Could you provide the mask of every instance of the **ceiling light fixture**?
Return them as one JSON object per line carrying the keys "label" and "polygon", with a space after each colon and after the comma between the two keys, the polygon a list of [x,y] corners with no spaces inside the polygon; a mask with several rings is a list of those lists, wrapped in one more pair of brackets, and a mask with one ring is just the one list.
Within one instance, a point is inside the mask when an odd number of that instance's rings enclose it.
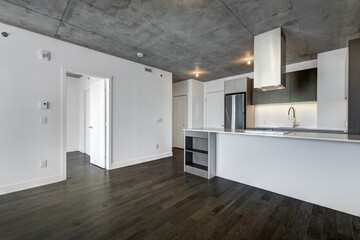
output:
{"label": "ceiling light fixture", "polygon": [[195,75],[197,77],[199,77],[199,72],[196,72]]}
{"label": "ceiling light fixture", "polygon": [[251,58],[248,58],[247,60],[247,64],[250,65],[251,63]]}
{"label": "ceiling light fixture", "polygon": [[137,55],[137,57],[141,58],[145,55],[143,53],[139,52],[135,55]]}

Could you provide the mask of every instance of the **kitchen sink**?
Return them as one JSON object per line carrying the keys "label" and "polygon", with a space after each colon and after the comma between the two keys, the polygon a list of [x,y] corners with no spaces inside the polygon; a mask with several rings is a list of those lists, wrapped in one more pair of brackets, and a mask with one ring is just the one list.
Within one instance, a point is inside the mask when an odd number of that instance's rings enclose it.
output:
{"label": "kitchen sink", "polygon": [[291,131],[280,131],[264,130],[245,130],[245,133],[258,134],[262,135],[266,134],[267,135],[284,135],[292,133]]}

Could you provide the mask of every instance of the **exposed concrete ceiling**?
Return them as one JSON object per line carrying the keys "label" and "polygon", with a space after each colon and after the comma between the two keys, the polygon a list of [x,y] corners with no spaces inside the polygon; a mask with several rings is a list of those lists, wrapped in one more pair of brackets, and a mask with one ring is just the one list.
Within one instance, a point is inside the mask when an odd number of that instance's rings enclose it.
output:
{"label": "exposed concrete ceiling", "polygon": [[[0,0],[0,21],[12,25],[42,34],[140,63],[173,72],[174,82],[195,77],[193,73],[197,67],[201,72],[198,80],[205,81],[240,74],[252,71],[253,65],[246,65],[246,58],[253,55],[253,36],[280,26],[284,29],[287,39],[287,64],[315,58],[317,53],[344,47],[349,39],[360,37],[360,0],[354,0],[164,0],[32,0]],[[136,58],[136,52],[143,52],[146,57]]]}

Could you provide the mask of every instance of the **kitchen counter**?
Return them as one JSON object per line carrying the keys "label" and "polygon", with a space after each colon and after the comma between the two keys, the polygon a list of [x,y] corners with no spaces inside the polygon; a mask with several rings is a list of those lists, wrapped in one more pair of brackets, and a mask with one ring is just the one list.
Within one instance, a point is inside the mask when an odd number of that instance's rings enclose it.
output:
{"label": "kitchen counter", "polygon": [[346,132],[339,130],[330,130],[324,129],[306,128],[298,127],[294,128],[288,127],[250,127],[246,129],[249,130],[257,130],[276,131],[284,131],[301,132],[305,132],[322,133],[326,133],[339,134],[343,134]]}
{"label": "kitchen counter", "polygon": [[290,132],[283,135],[278,134],[280,129],[277,129],[277,131],[267,131],[265,130],[252,128],[247,130],[239,130],[233,131],[225,130],[221,128],[194,128],[192,129],[186,129],[183,131],[192,131],[209,132],[227,134],[232,134],[251,135],[269,137],[292,138],[302,139],[317,140],[329,141],[346,142],[351,142],[360,143],[360,135],[351,135],[342,133],[335,133],[313,132],[307,132],[303,131],[299,132],[293,132],[292,129],[287,129],[283,128],[284,132]]}
{"label": "kitchen counter", "polygon": [[344,212],[360,216],[360,186],[360,176],[359,172],[360,166],[360,135],[355,135],[312,132],[293,132],[283,135],[282,133],[253,129],[249,132],[242,130],[234,132],[213,128],[198,128],[196,129],[186,129],[184,134],[203,135],[213,136],[214,144],[208,146],[207,150],[215,157],[215,176],[220,177],[270,191]]}

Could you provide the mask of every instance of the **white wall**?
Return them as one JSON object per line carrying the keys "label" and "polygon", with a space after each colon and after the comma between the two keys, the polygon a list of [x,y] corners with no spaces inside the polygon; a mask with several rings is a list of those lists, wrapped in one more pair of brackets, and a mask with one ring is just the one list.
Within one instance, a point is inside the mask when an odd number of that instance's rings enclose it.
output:
{"label": "white wall", "polygon": [[[1,154],[0,163],[0,194],[62,180],[61,117],[62,66],[113,76],[113,157],[112,168],[120,167],[171,155],[172,117],[172,74],[155,68],[153,73],[145,72],[143,65],[91,50],[0,23],[1,30],[11,33],[8,38],[0,38],[0,77],[1,81],[0,96],[0,111],[4,113],[0,121],[0,150]],[[52,59],[48,62],[39,60],[38,56],[41,49],[50,51]],[[50,101],[50,109],[46,111],[37,109],[39,100]],[[40,114],[48,116],[48,125],[39,125]],[[46,159],[48,163],[48,168],[40,168],[40,161]],[[158,117],[163,117],[163,123],[155,123]],[[155,148],[159,143],[159,149]]]}
{"label": "white wall", "polygon": [[75,151],[79,151],[79,109],[80,111],[79,104],[79,78],[67,77],[67,104],[66,123],[67,127],[66,132],[66,151],[69,152]]}
{"label": "white wall", "polygon": [[348,90],[347,92],[348,72],[347,70],[348,66],[348,48],[344,48],[319,54],[318,55],[318,93],[317,97],[318,111],[317,115],[318,121],[318,128],[338,130],[347,130],[345,123],[347,120],[347,98]]}

